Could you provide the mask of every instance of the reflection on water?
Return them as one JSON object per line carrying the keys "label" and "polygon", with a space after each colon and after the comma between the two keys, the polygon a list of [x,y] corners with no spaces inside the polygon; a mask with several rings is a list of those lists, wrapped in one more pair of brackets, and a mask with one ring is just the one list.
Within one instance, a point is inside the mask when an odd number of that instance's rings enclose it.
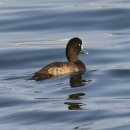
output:
{"label": "reflection on water", "polygon": [[76,74],[70,77],[70,86],[73,87],[71,88],[84,86],[88,83],[92,81],[90,80],[86,80],[82,79],[82,74],[84,73],[80,73]]}
{"label": "reflection on water", "polygon": [[87,95],[84,93],[75,93],[77,94],[73,94],[69,95],[70,96],[67,98],[69,99],[67,100],[71,100],[69,101],[64,103],[64,104],[68,105],[68,109],[71,110],[80,110],[84,109],[83,106],[84,105],[86,105],[82,103],[77,101],[78,102],[76,102],[70,101],[72,100],[82,100],[83,98],[83,96]]}
{"label": "reflection on water", "polygon": [[[74,93],[76,94],[72,94],[68,95],[68,97],[65,102],[64,105],[65,103],[68,107],[68,110],[80,110],[87,109],[83,107],[87,104],[83,104],[82,101],[83,100],[85,99],[83,97],[87,94],[83,93]],[[74,74],[70,76],[67,77],[71,77],[70,78],[69,82],[70,81],[69,85],[70,83],[70,87],[74,89],[74,88],[86,86],[87,88],[87,84],[91,83],[92,80],[88,80],[82,79],[82,75],[85,73],[78,73]],[[49,100],[58,100],[58,98],[51,98],[39,97],[34,99],[44,100],[46,99]],[[55,77],[55,81],[56,79],[57,78],[62,78],[63,76],[63,75],[60,77],[61,76]],[[52,79],[50,79],[46,81],[48,81],[48,82]],[[44,83],[44,82],[45,81],[41,82]],[[81,100],[80,101],[80,102],[77,101]]]}
{"label": "reflection on water", "polygon": [[66,102],[64,103],[68,105],[68,110],[82,110],[83,108],[82,109],[83,104],[81,103],[68,102]]}
{"label": "reflection on water", "polygon": [[73,94],[69,95],[68,101],[69,100],[82,100],[83,98],[83,96],[87,95],[84,93],[75,93],[77,94]]}
{"label": "reflection on water", "polygon": [[[83,100],[83,96],[87,95],[84,93],[76,93],[74,94],[69,95],[68,99],[66,100],[71,100],[66,102],[63,104],[67,104],[68,105],[68,109],[71,110],[80,110],[84,109],[83,106],[86,105],[81,102],[76,101],[78,102],[72,102],[75,100]],[[77,74],[76,74],[70,77],[70,86],[73,88],[77,87],[81,87],[85,86],[93,80],[86,80],[82,79],[82,77],[83,73],[79,73]]]}

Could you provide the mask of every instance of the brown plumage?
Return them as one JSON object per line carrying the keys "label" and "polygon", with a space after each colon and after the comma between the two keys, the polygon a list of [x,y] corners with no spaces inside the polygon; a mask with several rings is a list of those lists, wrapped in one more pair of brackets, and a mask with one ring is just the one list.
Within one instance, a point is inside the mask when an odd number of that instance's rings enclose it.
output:
{"label": "brown plumage", "polygon": [[42,80],[51,78],[55,78],[60,77],[66,75],[72,74],[78,72],[82,72],[86,70],[85,66],[83,62],[79,60],[78,55],[78,54],[82,52],[83,53],[82,45],[82,41],[78,38],[74,38],[70,40],[67,45],[66,50],[66,56],[68,60],[68,62],[56,62],[49,64],[37,72],[36,72],[32,78],[32,79],[37,80]]}

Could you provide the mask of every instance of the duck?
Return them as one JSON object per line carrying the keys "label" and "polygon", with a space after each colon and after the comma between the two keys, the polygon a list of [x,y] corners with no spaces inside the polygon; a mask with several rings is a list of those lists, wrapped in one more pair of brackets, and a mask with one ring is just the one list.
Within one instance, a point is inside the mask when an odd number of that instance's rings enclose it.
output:
{"label": "duck", "polygon": [[48,79],[60,77],[66,75],[70,75],[75,73],[82,72],[86,71],[86,68],[83,62],[79,59],[78,55],[81,54],[88,54],[88,52],[83,49],[83,47],[81,39],[77,37],[75,37],[69,40],[67,45],[66,48],[65,52],[67,60],[69,61],[67,62],[54,62],[47,65],[38,71],[34,73],[33,78],[32,76],[32,80],[36,80],[36,81]]}

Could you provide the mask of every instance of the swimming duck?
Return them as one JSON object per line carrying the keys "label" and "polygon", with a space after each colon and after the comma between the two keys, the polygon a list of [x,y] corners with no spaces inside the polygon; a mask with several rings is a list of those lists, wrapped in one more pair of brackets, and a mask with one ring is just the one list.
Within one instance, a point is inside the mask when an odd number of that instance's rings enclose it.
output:
{"label": "swimming duck", "polygon": [[56,62],[49,64],[40,70],[36,72],[32,78],[34,80],[42,80],[51,78],[60,77],[63,75],[69,75],[79,72],[83,72],[87,69],[86,68],[83,62],[79,59],[78,54],[83,53],[81,54],[86,54],[89,52],[85,52],[83,49],[82,42],[79,38],[75,37],[70,40],[69,41],[66,47],[66,55],[68,62]]}

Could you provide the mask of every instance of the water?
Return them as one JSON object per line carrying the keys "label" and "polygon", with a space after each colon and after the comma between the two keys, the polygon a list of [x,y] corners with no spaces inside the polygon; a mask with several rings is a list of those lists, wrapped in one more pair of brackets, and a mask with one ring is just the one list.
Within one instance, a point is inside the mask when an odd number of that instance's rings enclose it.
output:
{"label": "water", "polygon": [[[1,0],[0,3],[0,82],[0,127],[1,130],[52,130],[120,130],[130,130],[130,124],[130,61],[129,55],[130,47],[130,1],[126,0],[105,0],[107,1],[97,0],[88,1],[82,0],[74,0],[70,1],[66,0],[58,1],[60,0],[21,0]],[[67,61],[64,52],[68,40],[76,36],[82,39],[84,47],[89,51],[89,55],[81,55],[80,57],[86,66],[87,70],[84,74],[80,74],[73,76],[66,76],[61,78],[36,82],[28,79],[33,75],[33,73],[49,63],[56,61]]]}

